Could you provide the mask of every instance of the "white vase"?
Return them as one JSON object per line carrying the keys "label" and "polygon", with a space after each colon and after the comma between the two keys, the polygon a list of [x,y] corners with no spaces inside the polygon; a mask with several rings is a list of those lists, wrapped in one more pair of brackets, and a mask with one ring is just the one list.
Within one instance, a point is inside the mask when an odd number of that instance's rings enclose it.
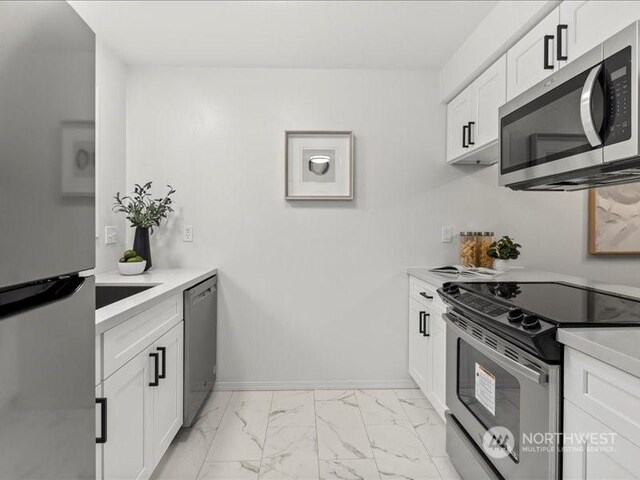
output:
{"label": "white vase", "polygon": [[509,260],[499,259],[494,259],[493,269],[500,272],[505,272],[510,269]]}

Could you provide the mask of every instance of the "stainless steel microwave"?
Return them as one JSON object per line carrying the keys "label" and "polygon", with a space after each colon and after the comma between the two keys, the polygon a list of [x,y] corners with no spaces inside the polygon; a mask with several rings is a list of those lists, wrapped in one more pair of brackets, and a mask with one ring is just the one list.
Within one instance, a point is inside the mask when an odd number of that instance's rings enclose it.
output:
{"label": "stainless steel microwave", "polygon": [[500,123],[500,185],[517,190],[577,190],[598,186],[640,181],[639,92],[639,54],[640,22],[635,22],[623,30],[504,105],[499,109]]}

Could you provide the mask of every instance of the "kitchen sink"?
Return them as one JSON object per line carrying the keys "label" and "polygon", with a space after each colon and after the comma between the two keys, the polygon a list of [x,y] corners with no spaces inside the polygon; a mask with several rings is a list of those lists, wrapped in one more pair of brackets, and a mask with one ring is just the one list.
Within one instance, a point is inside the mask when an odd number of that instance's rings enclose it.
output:
{"label": "kitchen sink", "polygon": [[95,290],[96,292],[96,310],[143,291],[153,288],[153,286],[96,286]]}

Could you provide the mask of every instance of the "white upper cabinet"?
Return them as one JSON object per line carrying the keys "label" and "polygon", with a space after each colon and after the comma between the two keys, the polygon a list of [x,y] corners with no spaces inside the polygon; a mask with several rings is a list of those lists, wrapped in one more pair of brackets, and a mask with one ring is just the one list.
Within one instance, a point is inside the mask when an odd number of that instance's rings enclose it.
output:
{"label": "white upper cabinet", "polygon": [[452,163],[495,163],[497,159],[497,148],[487,148],[497,146],[499,127],[498,109],[506,100],[506,58],[504,55],[490,67],[447,105],[447,162]]}
{"label": "white upper cabinet", "polygon": [[447,105],[447,161],[450,162],[468,153],[470,147],[468,142],[469,134],[468,130],[470,122],[474,122],[474,114],[472,89],[470,85],[464,90]]}
{"label": "white upper cabinet", "polygon": [[567,26],[562,41],[566,43],[567,64],[635,21],[640,19],[640,1],[564,1],[560,6],[560,23]]}
{"label": "white upper cabinet", "polygon": [[475,143],[474,148],[479,149],[492,142],[497,141],[499,133],[499,115],[498,108],[506,102],[506,55],[504,55],[484,72],[472,85],[474,92],[475,106],[476,110],[475,123],[471,129],[472,139]]}
{"label": "white upper cabinet", "polygon": [[558,56],[556,35],[560,24],[560,6],[555,9],[507,52],[507,99],[510,100],[517,96],[542,80],[561,66]]}

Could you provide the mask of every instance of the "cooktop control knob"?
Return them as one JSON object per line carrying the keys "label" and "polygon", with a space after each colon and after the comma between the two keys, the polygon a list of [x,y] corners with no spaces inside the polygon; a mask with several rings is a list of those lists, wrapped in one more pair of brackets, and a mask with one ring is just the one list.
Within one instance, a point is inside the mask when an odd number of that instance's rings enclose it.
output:
{"label": "cooktop control knob", "polygon": [[509,322],[516,323],[521,322],[523,319],[524,315],[523,311],[519,308],[512,308],[508,313],[508,318]]}
{"label": "cooktop control knob", "polygon": [[450,285],[447,291],[448,294],[455,295],[459,294],[460,291],[458,286],[456,285]]}
{"label": "cooktop control knob", "polygon": [[522,327],[527,330],[531,330],[536,329],[540,327],[540,320],[537,316],[533,315],[525,315],[522,321]]}

